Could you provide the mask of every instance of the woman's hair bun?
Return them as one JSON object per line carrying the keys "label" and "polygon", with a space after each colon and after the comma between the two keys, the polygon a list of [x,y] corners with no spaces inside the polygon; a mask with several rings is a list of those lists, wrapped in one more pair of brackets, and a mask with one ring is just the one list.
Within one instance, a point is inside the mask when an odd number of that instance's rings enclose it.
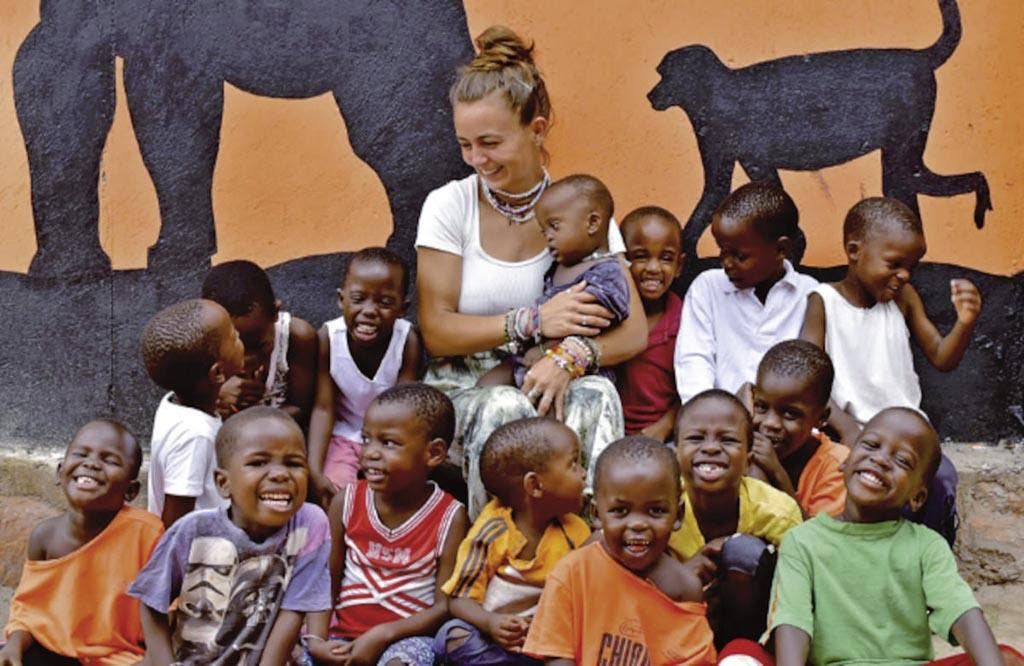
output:
{"label": "woman's hair bun", "polygon": [[488,71],[525,64],[531,67],[534,65],[532,54],[534,47],[531,43],[528,47],[521,38],[512,30],[506,26],[496,25],[488,28],[476,38],[475,42],[479,50],[478,54],[470,65],[472,69]]}
{"label": "woman's hair bun", "polygon": [[475,41],[479,51],[472,61],[460,68],[448,95],[452,104],[477,101],[496,91],[501,91],[506,98],[512,111],[518,114],[521,124],[525,125],[538,116],[546,118],[550,124],[552,120],[552,110],[545,83],[533,60],[534,44],[527,45],[515,32],[504,26],[490,26]]}

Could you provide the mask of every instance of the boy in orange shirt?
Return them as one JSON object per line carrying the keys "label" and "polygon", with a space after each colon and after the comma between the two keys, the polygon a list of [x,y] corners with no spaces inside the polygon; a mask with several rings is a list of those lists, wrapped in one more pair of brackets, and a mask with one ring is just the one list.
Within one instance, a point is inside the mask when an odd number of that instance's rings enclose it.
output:
{"label": "boy in orange shirt", "polygon": [[680,527],[682,506],[679,467],[671,449],[650,437],[632,436],[618,440],[603,451],[596,462],[595,481],[598,539],[560,560],[549,576],[523,649],[524,653],[547,659],[546,663],[559,665],[611,663],[632,664],[704,664],[716,662],[713,636],[705,615],[700,578],[666,552],[671,531]]}
{"label": "boy in orange shirt", "polygon": [[118,422],[100,419],[88,423],[76,433],[56,471],[70,509],[65,513],[41,522],[29,537],[28,558],[12,602],[9,622],[5,631],[7,642],[0,652],[0,664],[78,664],[113,665],[130,664],[140,661],[144,654],[139,602],[126,595],[128,585],[145,564],[163,531],[160,519],[146,511],[125,505],[139,493],[138,475],[143,454],[134,437]]}
{"label": "boy in orange shirt", "polygon": [[752,394],[754,436],[748,475],[764,480],[794,498],[798,503],[805,517],[812,517],[822,511],[834,517],[844,510],[846,491],[840,466],[849,454],[848,447],[833,442],[816,428],[822,428],[827,423],[834,371],[830,358],[821,348],[803,340],[788,340],[773,346],[761,360]]}

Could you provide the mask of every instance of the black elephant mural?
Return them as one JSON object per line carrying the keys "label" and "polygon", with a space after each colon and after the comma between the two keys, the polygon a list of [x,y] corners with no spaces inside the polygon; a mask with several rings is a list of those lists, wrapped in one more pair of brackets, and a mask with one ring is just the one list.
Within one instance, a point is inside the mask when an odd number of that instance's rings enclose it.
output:
{"label": "black elephant mural", "polygon": [[473,57],[462,3],[430,0],[233,0],[42,0],[40,20],[18,51],[13,73],[16,110],[28,150],[37,250],[28,272],[37,277],[73,277],[110,273],[110,262],[99,243],[97,190],[101,154],[113,119],[115,102],[115,56],[123,57],[128,106],[144,162],[155,186],[161,217],[159,238],[149,251],[148,268],[162,272],[207,267],[216,248],[211,189],[220,137],[225,82],[256,95],[281,98],[306,98],[331,92],[346,123],[353,151],[376,172],[386,191],[395,227],[387,244],[410,259],[420,205],[431,188],[466,172],[451,136],[451,115],[446,93],[457,66]]}
{"label": "black elephant mural", "polygon": [[[695,258],[697,241],[710,222],[713,211],[729,193],[735,164],[739,164],[751,179],[779,181],[779,170],[809,171],[836,165],[881,149],[883,192],[919,212],[917,195],[950,196],[971,192],[977,196],[973,222],[980,229],[992,206],[987,181],[981,172],[947,175],[934,174],[922,161],[936,102],[935,72],[953,53],[961,39],[961,20],[956,0],[938,0],[944,28],[936,43],[925,49],[860,49],[793,56],[758,63],[739,69],[729,69],[707,46],[691,45],[667,53],[657,68],[662,80],[647,95],[655,111],[680,106],[688,116],[696,135],[705,179],[702,195],[684,228],[684,249]],[[799,262],[805,243],[801,237],[795,245],[794,258]]]}

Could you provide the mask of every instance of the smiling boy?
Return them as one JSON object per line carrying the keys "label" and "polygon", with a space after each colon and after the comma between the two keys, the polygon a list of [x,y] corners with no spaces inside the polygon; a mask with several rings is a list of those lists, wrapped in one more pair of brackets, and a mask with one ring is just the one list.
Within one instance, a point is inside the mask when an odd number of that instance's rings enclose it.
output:
{"label": "smiling boy", "polygon": [[787,534],[781,549],[774,585],[768,631],[774,632],[776,660],[779,665],[867,662],[899,664],[928,662],[934,657],[931,633],[963,645],[973,663],[981,665],[1003,664],[998,647],[968,584],[959,576],[953,552],[936,532],[901,518],[903,507],[919,508],[927,497],[929,481],[939,467],[940,453],[936,432],[922,415],[910,408],[886,408],[866,424],[843,467],[847,491],[845,509],[837,519],[823,513]]}
{"label": "smiling boy", "polygon": [[[297,640],[304,614],[330,608],[330,580],[326,572],[330,543],[327,517],[318,506],[304,503],[307,491],[308,471],[302,433],[292,417],[271,407],[253,407],[228,418],[216,438],[217,465],[215,479],[221,495],[231,501],[228,508],[194,511],[173,524],[128,592],[142,601],[148,659],[154,663],[283,663]],[[170,610],[173,600],[178,599],[177,610]],[[168,613],[175,614],[173,626]]]}
{"label": "smiling boy", "polygon": [[752,391],[754,436],[749,473],[761,473],[770,484],[797,500],[805,517],[811,517],[822,511],[835,516],[843,510],[846,493],[840,466],[847,456],[849,448],[833,442],[820,431],[827,421],[834,370],[828,355],[818,347],[803,340],[788,340],[773,346],[762,359]]}
{"label": "smiling boy", "polygon": [[671,532],[680,526],[681,510],[678,466],[670,449],[653,438],[633,436],[614,441],[598,458],[596,470],[597,526],[603,531],[594,542],[565,557],[550,574],[523,651],[547,659],[547,664],[714,664],[715,651],[701,598],[701,581],[666,551]]}
{"label": "smiling boy", "polygon": [[77,432],[58,467],[57,477],[69,506],[68,512],[39,523],[28,539],[28,559],[11,603],[10,619],[5,631],[7,642],[0,652],[0,664],[43,664],[80,663],[129,664],[139,661],[144,654],[138,602],[125,594],[130,580],[144,565],[163,530],[159,519],[146,511],[125,505],[139,493],[138,476],[143,454],[136,440],[119,422],[101,419],[88,423]]}

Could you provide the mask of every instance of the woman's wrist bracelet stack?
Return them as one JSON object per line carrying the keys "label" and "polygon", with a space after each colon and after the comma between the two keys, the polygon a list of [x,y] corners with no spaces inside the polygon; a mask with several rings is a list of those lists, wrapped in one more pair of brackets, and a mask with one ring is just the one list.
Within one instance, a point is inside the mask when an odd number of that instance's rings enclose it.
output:
{"label": "woman's wrist bracelet stack", "polygon": [[584,373],[596,371],[599,367],[596,343],[593,342],[591,338],[580,336],[567,336],[559,346],[568,354],[572,357],[576,364],[582,368]]}
{"label": "woman's wrist bracelet stack", "polygon": [[517,344],[532,341],[539,345],[541,341],[541,328],[540,309],[536,306],[529,306],[511,310],[505,315],[504,335],[506,343],[513,343]]}
{"label": "woman's wrist bracelet stack", "polygon": [[545,351],[545,356],[550,357],[560,369],[564,370],[573,378],[577,378],[581,377],[586,373],[586,369],[577,362],[574,356],[565,349],[564,345],[561,344],[553,349],[549,349]]}
{"label": "woman's wrist bracelet stack", "polygon": [[574,378],[578,378],[592,371],[596,371],[599,366],[599,349],[594,341],[590,338],[578,336],[567,336],[556,348],[545,351],[545,355],[551,358],[560,368],[568,373]]}

